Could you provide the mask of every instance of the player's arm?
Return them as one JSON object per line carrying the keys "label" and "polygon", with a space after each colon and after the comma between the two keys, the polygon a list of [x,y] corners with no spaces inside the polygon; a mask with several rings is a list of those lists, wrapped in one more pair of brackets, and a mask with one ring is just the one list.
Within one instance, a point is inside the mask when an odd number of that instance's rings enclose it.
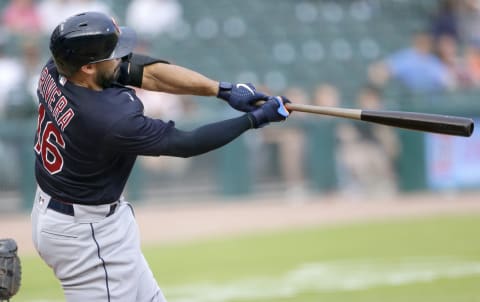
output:
{"label": "player's arm", "polygon": [[266,100],[267,96],[259,91],[250,83],[240,83],[234,84],[227,82],[220,82],[211,79],[193,70],[144,55],[134,54],[123,65],[120,79],[120,83],[137,87],[148,90],[176,94],[182,94],[202,96],[215,96],[228,102],[231,107],[244,112],[249,112],[256,109],[255,103],[260,100]]}
{"label": "player's arm", "polygon": [[173,64],[169,64],[155,63],[144,67],[141,88],[148,90],[164,92],[174,94],[181,94],[203,96],[217,96],[219,88],[219,82],[213,80],[201,74],[189,69]]}
{"label": "player's arm", "polygon": [[284,105],[289,100],[278,97],[271,97],[267,102],[253,112],[247,113],[239,117],[225,120],[205,125],[191,131],[185,131],[175,128],[173,122],[165,123],[163,121],[146,117],[140,114],[132,115],[125,120],[119,121],[104,140],[110,148],[120,152],[131,153],[139,155],[149,155],[153,156],[164,155],[178,157],[189,157],[205,153],[223,146],[227,144],[249,129],[262,127],[271,122],[276,122],[285,120],[289,114]]}

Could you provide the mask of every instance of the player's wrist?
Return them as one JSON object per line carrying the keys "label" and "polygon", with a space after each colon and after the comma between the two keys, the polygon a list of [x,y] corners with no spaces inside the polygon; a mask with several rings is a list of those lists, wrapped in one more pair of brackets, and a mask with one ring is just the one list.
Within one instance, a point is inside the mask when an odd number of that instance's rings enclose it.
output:
{"label": "player's wrist", "polygon": [[232,91],[233,84],[229,82],[225,82],[221,81],[220,83],[219,81],[217,97],[226,101],[229,102],[231,94],[231,89]]}
{"label": "player's wrist", "polygon": [[257,123],[256,119],[253,115],[252,112],[248,112],[250,113],[246,113],[246,116],[250,124],[250,129],[254,129],[257,128]]}
{"label": "player's wrist", "polygon": [[250,118],[251,118],[253,128],[259,128],[263,127],[269,123],[269,120],[265,112],[262,108],[258,108],[258,109],[248,113]]}

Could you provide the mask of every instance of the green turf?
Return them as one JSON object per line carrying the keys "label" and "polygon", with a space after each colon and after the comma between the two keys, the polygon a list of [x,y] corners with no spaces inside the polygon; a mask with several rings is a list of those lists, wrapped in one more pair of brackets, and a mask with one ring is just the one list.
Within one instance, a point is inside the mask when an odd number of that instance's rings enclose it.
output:
{"label": "green turf", "polygon": [[[306,263],[319,263],[335,261],[368,261],[373,264],[371,270],[376,270],[375,261],[382,263],[403,263],[415,258],[428,259],[441,259],[445,257],[465,261],[480,262],[480,240],[477,233],[480,228],[480,216],[476,215],[418,219],[398,220],[370,223],[359,223],[341,226],[323,227],[241,236],[173,245],[149,246],[144,249],[145,255],[161,286],[170,302],[175,302],[174,290],[182,285],[204,283],[215,284],[221,286],[252,278],[278,278]],[[432,281],[412,282],[393,286],[382,284],[359,290],[300,291],[290,296],[227,300],[232,302],[249,301],[293,301],[297,302],[310,301],[394,301],[422,302],[427,301],[463,301],[467,302],[480,301],[480,273],[452,278],[439,278]],[[54,300],[62,301],[60,288],[48,268],[36,258],[22,258],[24,269],[23,283],[20,294],[13,301]]]}

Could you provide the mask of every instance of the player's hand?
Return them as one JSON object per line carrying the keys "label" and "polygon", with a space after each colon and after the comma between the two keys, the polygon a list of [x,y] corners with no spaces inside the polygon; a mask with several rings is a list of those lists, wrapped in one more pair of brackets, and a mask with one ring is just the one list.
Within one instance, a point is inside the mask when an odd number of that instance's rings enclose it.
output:
{"label": "player's hand", "polygon": [[267,100],[268,96],[260,92],[256,91],[256,88],[250,83],[236,83],[234,84],[226,82],[220,82],[219,91],[217,97],[222,99],[228,102],[231,107],[237,110],[245,112],[250,112],[255,110],[259,108],[254,104],[258,101]]}
{"label": "player's hand", "polygon": [[291,103],[286,97],[282,96],[278,96],[272,97],[272,96],[267,98],[267,101],[255,110],[250,113],[254,120],[254,128],[260,128],[266,125],[271,122],[277,122],[286,120],[290,114],[284,104]]}

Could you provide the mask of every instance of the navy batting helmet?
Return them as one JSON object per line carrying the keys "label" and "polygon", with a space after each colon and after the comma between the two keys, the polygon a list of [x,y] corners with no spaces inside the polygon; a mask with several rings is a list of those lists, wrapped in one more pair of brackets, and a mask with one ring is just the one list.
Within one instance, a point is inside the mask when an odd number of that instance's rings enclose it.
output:
{"label": "navy batting helmet", "polygon": [[68,72],[73,72],[77,70],[82,66],[89,63],[94,63],[107,60],[124,57],[130,54],[134,48],[136,43],[136,34],[132,29],[125,27],[119,27],[113,18],[98,12],[86,12],[80,14],[74,15],[58,25],[54,30],[50,39],[50,50],[57,66],[61,71]]}

